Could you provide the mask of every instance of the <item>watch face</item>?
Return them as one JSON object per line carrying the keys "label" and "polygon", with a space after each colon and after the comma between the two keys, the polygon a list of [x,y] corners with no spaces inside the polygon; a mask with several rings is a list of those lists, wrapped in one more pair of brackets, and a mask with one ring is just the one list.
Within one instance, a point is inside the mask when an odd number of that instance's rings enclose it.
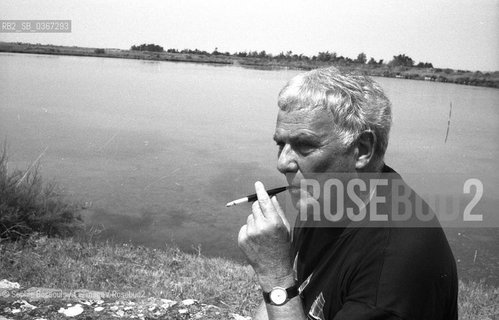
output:
{"label": "watch face", "polygon": [[287,293],[285,289],[281,288],[274,288],[270,293],[270,298],[273,303],[277,305],[280,305],[285,303],[287,298]]}

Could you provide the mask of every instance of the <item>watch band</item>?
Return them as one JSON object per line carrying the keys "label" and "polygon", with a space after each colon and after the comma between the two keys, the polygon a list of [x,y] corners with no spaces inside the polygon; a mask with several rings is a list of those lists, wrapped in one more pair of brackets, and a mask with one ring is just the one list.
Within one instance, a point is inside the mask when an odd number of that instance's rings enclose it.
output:
{"label": "watch band", "polygon": [[[299,294],[298,285],[296,284],[292,286],[285,289],[283,288],[277,287],[273,288],[270,292],[266,292],[264,291],[262,292],[265,303],[273,305],[279,306],[283,305],[293,298],[297,296]],[[281,289],[285,290],[286,294],[286,300],[282,303],[278,304],[274,303],[271,299],[271,294],[274,289]]]}

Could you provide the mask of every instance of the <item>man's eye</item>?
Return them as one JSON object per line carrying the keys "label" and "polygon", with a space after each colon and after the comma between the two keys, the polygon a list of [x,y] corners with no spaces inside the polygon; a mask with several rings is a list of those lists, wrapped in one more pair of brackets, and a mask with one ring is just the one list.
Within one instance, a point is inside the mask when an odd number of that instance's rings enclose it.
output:
{"label": "man's eye", "polygon": [[297,144],[294,146],[297,151],[301,154],[303,155],[307,155],[313,152],[316,148],[314,145],[309,144],[305,143],[300,143],[302,144]]}

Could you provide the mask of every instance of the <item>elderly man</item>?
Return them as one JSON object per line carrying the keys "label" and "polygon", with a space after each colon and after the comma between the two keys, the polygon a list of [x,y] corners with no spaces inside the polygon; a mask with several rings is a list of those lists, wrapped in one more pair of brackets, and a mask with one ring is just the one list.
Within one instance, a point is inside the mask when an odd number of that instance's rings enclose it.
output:
{"label": "elderly man", "polygon": [[352,74],[343,74],[334,68],[315,70],[296,76],[280,92],[278,101],[279,109],[274,137],[278,147],[278,170],[285,175],[289,185],[290,200],[300,212],[292,233],[282,209],[274,195],[271,199],[260,182],[254,183],[258,199],[252,206],[252,212],[239,233],[239,245],[256,273],[263,292],[263,302],[256,312],[254,319],[457,319],[457,273],[454,259],[446,238],[431,209],[407,186],[396,172],[383,163],[391,122],[391,110],[390,103],[379,86],[368,77]]}

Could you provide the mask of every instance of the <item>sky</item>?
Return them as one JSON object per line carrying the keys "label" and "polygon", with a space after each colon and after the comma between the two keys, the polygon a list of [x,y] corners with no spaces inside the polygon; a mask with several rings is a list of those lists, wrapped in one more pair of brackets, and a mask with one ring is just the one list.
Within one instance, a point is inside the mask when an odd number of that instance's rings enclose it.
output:
{"label": "sky", "polygon": [[391,60],[394,55],[405,54],[417,62],[431,62],[436,67],[470,70],[499,71],[499,0],[282,0],[253,0],[249,1],[227,0],[165,0],[161,1],[143,0],[128,1],[82,0],[1,0],[0,5],[0,20],[37,20],[49,19],[72,20],[72,32],[59,34],[47,33],[0,33],[0,41],[16,41],[47,44],[126,49],[135,44],[152,43],[168,48],[205,50],[211,52],[216,48],[223,52],[264,50],[269,53],[289,52],[311,56],[323,50],[354,58],[363,51],[370,58]]}

